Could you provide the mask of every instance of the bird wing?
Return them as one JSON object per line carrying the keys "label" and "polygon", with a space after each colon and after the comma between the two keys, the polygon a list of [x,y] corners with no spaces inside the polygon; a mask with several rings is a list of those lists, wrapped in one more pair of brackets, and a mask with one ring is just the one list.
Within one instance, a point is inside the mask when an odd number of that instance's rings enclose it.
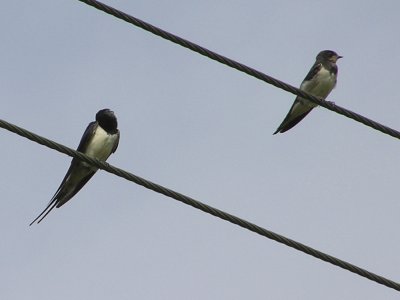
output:
{"label": "bird wing", "polygon": [[321,69],[322,67],[322,63],[316,61],[309,71],[305,78],[304,77],[303,84],[306,81],[311,81]]}
{"label": "bird wing", "polygon": [[[71,175],[73,171],[77,169],[81,163],[80,159],[73,158],[70,166],[67,172],[60,185],[48,204],[35,220],[32,221],[31,225],[37,221],[37,219],[39,224],[54,207],[60,207],[73,197],[88,181],[95,173],[95,171],[88,171],[86,175],[82,178],[78,185],[72,190],[68,189],[72,187],[67,186],[67,182]],[[91,122],[87,127],[82,137],[78,146],[77,151],[84,153],[87,147],[90,142],[92,136],[98,125],[98,122]]]}
{"label": "bird wing", "polygon": [[303,104],[299,97],[297,97],[288,113],[278,128],[273,134],[277,134],[279,132],[283,133],[287,131],[292,128],[300,122],[300,121],[314,108],[307,105]]}
{"label": "bird wing", "polygon": [[117,138],[115,142],[114,146],[111,152],[112,153],[114,153],[117,149],[119,144],[120,136],[120,132],[117,128],[117,132],[116,135],[117,133]]}

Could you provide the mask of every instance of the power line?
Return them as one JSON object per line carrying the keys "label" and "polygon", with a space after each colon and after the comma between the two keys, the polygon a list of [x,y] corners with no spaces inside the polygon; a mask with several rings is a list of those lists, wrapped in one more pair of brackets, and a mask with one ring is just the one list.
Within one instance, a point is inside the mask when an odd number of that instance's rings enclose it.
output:
{"label": "power line", "polygon": [[254,69],[203,47],[159,28],[103,3],[93,0],[77,0],[125,21],[161,37],[198,53],[202,55],[238,70],[274,86],[296,95],[300,96],[328,109],[337,113],[345,116],[390,136],[400,139],[400,132],[370,119],[359,114],[351,111],[340,106],[336,105],[332,102],[322,100],[297,88]]}
{"label": "power line", "polygon": [[245,220],[203,203],[194,199],[152,182],[104,162],[97,160],[63,145],[38,135],[25,129],[0,119],[0,127],[40,144],[65,154],[79,159],[99,168],[161,194],[174,199],[217,217],[273,240],[312,256],[318,259],[325,261],[383,285],[394,289],[400,292],[400,284],[391,280],[344,261],[283,236],[263,228]]}

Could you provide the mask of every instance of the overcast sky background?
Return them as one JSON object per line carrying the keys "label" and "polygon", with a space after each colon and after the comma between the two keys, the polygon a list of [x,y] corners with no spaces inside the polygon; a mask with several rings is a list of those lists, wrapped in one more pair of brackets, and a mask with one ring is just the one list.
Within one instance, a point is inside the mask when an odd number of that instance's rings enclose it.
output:
{"label": "overcast sky background", "polygon": [[[272,135],[287,113],[294,99],[293,95],[146,32],[77,1],[5,1],[0,8],[0,76],[1,118],[73,148],[77,146],[86,126],[103,107],[114,110],[118,118],[121,137],[118,151],[107,160],[114,165],[393,280],[400,281],[400,205],[398,189],[399,145],[397,140],[322,108],[317,108],[295,128],[283,134]],[[40,213],[56,190],[69,166],[71,158],[1,129],[0,266],[0,298],[6,299],[398,299],[398,292],[282,245],[100,170],[67,205],[51,212],[41,224],[29,227],[29,223]],[[400,129],[398,77],[400,64],[399,1],[174,1],[106,1],[107,4],[298,87],[321,50],[330,49],[345,57],[339,61],[338,83],[329,100],[394,128]]]}

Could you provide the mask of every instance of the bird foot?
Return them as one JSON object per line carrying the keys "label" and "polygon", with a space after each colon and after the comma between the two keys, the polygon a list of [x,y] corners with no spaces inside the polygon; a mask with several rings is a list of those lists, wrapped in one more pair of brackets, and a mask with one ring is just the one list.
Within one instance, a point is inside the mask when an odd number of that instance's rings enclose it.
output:
{"label": "bird foot", "polygon": [[334,106],[335,106],[335,102],[331,101],[325,101],[328,103]]}

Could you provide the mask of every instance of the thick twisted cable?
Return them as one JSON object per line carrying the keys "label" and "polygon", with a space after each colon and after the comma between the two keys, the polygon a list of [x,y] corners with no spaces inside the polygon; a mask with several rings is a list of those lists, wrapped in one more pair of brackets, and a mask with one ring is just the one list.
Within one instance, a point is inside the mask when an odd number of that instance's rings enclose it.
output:
{"label": "thick twisted cable", "polygon": [[302,252],[342,268],[383,285],[394,289],[400,292],[400,284],[347,262],[339,259],[327,254],[268,230],[235,216],[203,203],[177,192],[123,170],[115,167],[109,164],[90,157],[82,153],[43,137],[17,126],[0,119],[0,127],[1,127],[37,143],[86,162],[96,167],[118,176],[161,194],[179,201],[212,215],[242,227],[263,236],[298,250]]}
{"label": "thick twisted cable", "polygon": [[141,20],[98,1],[92,0],[78,0],[107,13],[154,34],[198,53],[209,58],[245,73],[258,79],[282,89],[293,94],[300,96],[328,109],[337,113],[345,116],[384,133],[396,138],[400,139],[400,132],[356,113],[327,101],[323,101],[316,97],[288,84],[247,66],[207,49],[187,40],[161,29]]}

